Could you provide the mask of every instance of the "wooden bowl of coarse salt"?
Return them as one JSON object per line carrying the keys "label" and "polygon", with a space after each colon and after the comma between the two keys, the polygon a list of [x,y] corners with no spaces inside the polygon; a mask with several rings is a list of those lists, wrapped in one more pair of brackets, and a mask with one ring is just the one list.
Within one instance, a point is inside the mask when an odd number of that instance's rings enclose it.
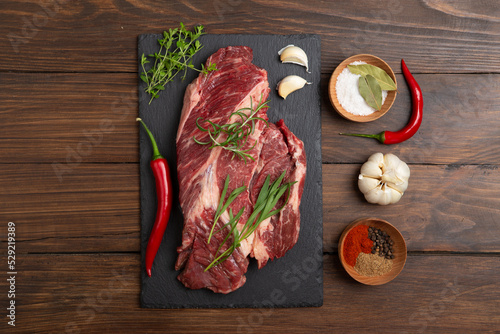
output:
{"label": "wooden bowl of coarse salt", "polygon": [[[362,218],[354,221],[345,228],[340,238],[338,246],[339,257],[343,267],[352,278],[361,283],[368,285],[381,285],[389,282],[398,276],[405,264],[407,256],[407,250],[405,241],[403,237],[396,227],[384,220],[375,218]],[[351,231],[356,232],[360,235],[359,227],[361,227],[361,232],[367,230],[367,227],[378,230],[377,235],[381,233],[385,232],[391,242],[391,256],[387,260],[385,256],[381,256],[375,251],[367,252],[360,251],[357,257],[355,253],[351,254],[356,257],[354,265],[350,264],[348,252],[352,252],[352,248],[347,244],[354,243],[356,236],[351,236],[347,238]],[[371,243],[377,242],[370,238],[368,243],[372,248]]]}
{"label": "wooden bowl of coarse salt", "polygon": [[[393,71],[385,61],[375,56],[367,54],[358,54],[350,57],[343,61],[334,71],[330,79],[329,86],[329,98],[335,110],[343,117],[349,120],[357,122],[368,122],[373,121],[383,116],[391,107],[396,97],[397,91],[383,91],[383,96],[386,95],[380,110],[376,111],[367,104],[359,93],[357,86],[359,75],[352,74],[346,66],[351,64],[356,65],[364,63],[379,67],[385,71],[393,80],[397,84],[396,78]],[[339,102],[338,90],[341,95],[340,99],[343,103]],[[338,80],[341,74],[341,81]],[[346,108],[350,110],[351,112],[347,111]]]}

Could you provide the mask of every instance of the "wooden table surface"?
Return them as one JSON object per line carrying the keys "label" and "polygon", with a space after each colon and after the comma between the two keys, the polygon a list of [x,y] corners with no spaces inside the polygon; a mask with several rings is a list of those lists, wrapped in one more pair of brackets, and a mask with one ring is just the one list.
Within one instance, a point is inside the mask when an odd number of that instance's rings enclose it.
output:
{"label": "wooden table surface", "polygon": [[[224,0],[209,1],[193,0],[168,1],[108,0],[12,0],[0,2],[0,216],[1,260],[0,270],[1,332],[114,333],[192,333],[196,332],[279,333],[340,332],[347,333],[493,333],[500,328],[500,11],[497,1],[409,0],[378,1]],[[137,105],[137,35],[158,32],[177,26],[180,20],[188,26],[201,23],[209,33],[293,34],[314,32],[322,37],[322,122],[324,245],[324,306],[317,308],[277,309],[204,309],[158,310],[140,308],[140,225]],[[339,117],[330,105],[327,95],[328,76],[343,59],[358,53],[371,53],[387,61],[396,73],[400,92],[389,114],[369,124],[352,123]],[[388,220],[398,227],[407,241],[408,257],[404,271],[391,283],[376,287],[363,286],[351,279],[341,267],[336,249],[340,233],[349,222],[366,215]],[[361,164],[374,152],[393,153],[409,164],[412,173],[409,188],[399,203],[385,207],[368,204],[357,189],[356,179]],[[425,100],[424,119],[419,132],[407,142],[386,147],[372,140],[339,136],[339,132],[373,133],[402,128],[410,118],[411,100],[399,64],[403,57],[422,88]],[[15,223],[15,299],[8,297],[7,237],[9,221]],[[10,326],[7,307],[15,300],[15,328]]]}

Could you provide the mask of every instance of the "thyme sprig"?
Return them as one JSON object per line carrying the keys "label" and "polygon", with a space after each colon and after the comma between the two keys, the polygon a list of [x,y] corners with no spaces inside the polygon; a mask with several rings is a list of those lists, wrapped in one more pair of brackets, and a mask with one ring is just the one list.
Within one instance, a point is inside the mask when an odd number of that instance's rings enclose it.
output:
{"label": "thyme sprig", "polygon": [[[223,189],[212,228],[208,240],[209,244],[213,234],[217,233],[230,226],[230,231],[219,246],[215,254],[215,259],[204,269],[206,271],[224,261],[240,246],[242,241],[248,238],[260,225],[263,221],[280,212],[288,202],[290,193],[289,188],[297,182],[290,182],[281,184],[286,174],[286,169],[270,186],[270,175],[267,176],[254,206],[254,210],[241,230],[242,231],[238,231],[237,226],[245,208],[243,207],[235,216],[230,208],[229,211],[229,221],[214,233],[214,227],[221,215],[229,206],[239,194],[246,190],[245,186],[235,189],[229,196],[226,202],[223,201],[229,184],[229,174],[226,178],[224,189]],[[287,197],[284,203],[280,208],[273,210],[276,205],[285,193],[287,191]],[[227,250],[219,254],[224,244],[229,240],[230,236],[233,236],[233,240]]]}
{"label": "thyme sprig", "polygon": [[[261,94],[261,98],[257,106],[255,107],[251,96],[250,99],[250,107],[242,108],[232,113],[229,118],[230,119],[235,115],[239,117],[239,121],[228,124],[220,125],[202,117],[196,118],[196,124],[199,130],[208,133],[210,141],[202,142],[193,135],[193,140],[200,145],[210,145],[209,149],[216,147],[221,147],[226,150],[233,152],[233,159],[235,156],[247,162],[247,159],[255,160],[249,152],[257,145],[257,139],[250,148],[244,149],[250,135],[254,133],[255,129],[255,125],[257,121],[264,121],[268,127],[268,122],[263,118],[254,116],[263,108],[268,106],[269,101],[262,102],[263,97]],[[226,134],[225,140],[218,141],[222,134]],[[200,123],[208,123],[207,128],[203,127]]]}
{"label": "thyme sprig", "polygon": [[[182,79],[186,77],[188,68],[205,74],[211,71],[217,70],[216,64],[211,64],[206,68],[202,63],[201,69],[197,69],[192,63],[192,57],[203,47],[198,39],[202,35],[204,34],[202,25],[195,26],[193,32],[187,30],[181,21],[179,28],[171,29],[163,32],[163,38],[157,40],[160,45],[160,50],[147,56],[142,53],[141,60],[141,66],[143,71],[140,75],[141,80],[147,84],[145,91],[151,95],[150,104],[154,98],[158,98],[160,92],[165,89],[165,85],[174,79],[178,73],[184,71]],[[150,63],[147,57],[155,59],[151,68],[147,71],[145,65]]]}

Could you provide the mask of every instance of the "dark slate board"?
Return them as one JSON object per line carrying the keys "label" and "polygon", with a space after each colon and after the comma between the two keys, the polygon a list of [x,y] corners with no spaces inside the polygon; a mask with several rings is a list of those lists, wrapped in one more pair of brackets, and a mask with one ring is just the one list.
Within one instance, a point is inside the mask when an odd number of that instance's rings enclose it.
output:
{"label": "dark slate board", "polygon": [[[144,265],[144,259],[147,242],[156,215],[156,200],[154,180],[149,164],[152,153],[149,141],[144,131],[140,130],[141,229],[141,306],[148,308],[217,308],[240,307],[298,307],[321,306],[323,302],[322,237],[322,193],[320,95],[320,38],[316,35],[203,35],[200,40],[205,47],[194,57],[193,62],[197,67],[220,48],[232,45],[245,45],[251,47],[254,53],[253,63],[267,70],[269,83],[271,87],[269,117],[274,123],[282,117],[288,126],[305,144],[307,159],[307,174],[301,205],[301,230],[297,244],[282,258],[271,261],[261,270],[257,270],[256,261],[252,259],[247,274],[247,282],[243,287],[227,295],[217,294],[205,289],[191,290],[184,287],[176,278],[178,274],[174,269],[177,254],[176,249],[181,243],[181,233],[183,225],[183,218],[178,200],[174,200],[174,208],[162,243],[155,259],[151,279],[147,276]],[[198,74],[191,70],[185,81],[178,80],[170,83],[157,99],[149,105],[149,97],[143,90],[145,85],[139,81],[139,115],[146,122],[155,136],[161,152],[168,161],[175,181],[176,179],[176,162],[175,140],[185,88]],[[304,67],[292,64],[282,64],[277,53],[282,47],[290,44],[300,46],[308,54],[311,73],[307,73]],[[296,74],[313,83],[290,95],[283,101],[274,88],[281,79],[290,74]],[[157,40],[159,35],[145,34],[138,37],[138,55],[149,54],[158,50]],[[174,190],[178,188],[178,184],[174,184]]]}

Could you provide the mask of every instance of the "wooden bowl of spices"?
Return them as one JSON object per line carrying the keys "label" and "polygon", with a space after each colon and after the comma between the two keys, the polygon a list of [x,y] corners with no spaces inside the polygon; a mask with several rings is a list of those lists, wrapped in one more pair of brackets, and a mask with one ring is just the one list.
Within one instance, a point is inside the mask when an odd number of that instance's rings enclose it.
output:
{"label": "wooden bowl of spices", "polygon": [[395,227],[385,220],[374,218],[362,218],[354,221],[345,228],[340,238],[338,248],[340,260],[344,268],[348,273],[352,277],[359,282],[368,285],[379,285],[387,283],[394,279],[401,271],[405,265],[407,254],[406,244],[402,235]]}
{"label": "wooden bowl of spices", "polygon": [[367,104],[359,93],[358,84],[361,77],[350,72],[347,65],[358,65],[367,64],[375,66],[386,72],[393,81],[395,86],[397,86],[395,74],[387,63],[381,59],[375,56],[367,54],[358,54],[350,57],[343,61],[334,71],[330,79],[328,92],[330,100],[335,110],[343,117],[349,120],[357,122],[368,122],[376,120],[386,114],[393,104],[396,98],[397,90],[387,90],[382,92],[383,97],[386,94],[385,98],[382,103],[380,110],[376,110]]}

